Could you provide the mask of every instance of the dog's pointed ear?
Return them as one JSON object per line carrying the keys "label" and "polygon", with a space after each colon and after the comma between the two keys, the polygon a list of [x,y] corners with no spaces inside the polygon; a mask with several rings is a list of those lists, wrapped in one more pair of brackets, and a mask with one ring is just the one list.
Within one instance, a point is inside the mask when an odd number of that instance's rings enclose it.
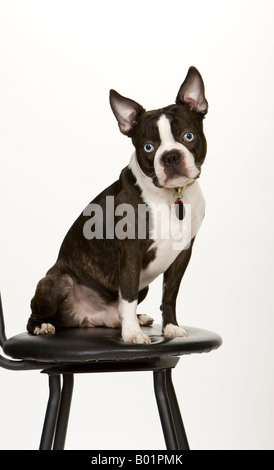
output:
{"label": "dog's pointed ear", "polygon": [[195,111],[203,115],[207,114],[208,108],[208,103],[205,97],[205,93],[204,84],[201,76],[199,72],[196,68],[192,66],[189,69],[185,80],[181,86],[176,99],[176,104],[187,104],[190,109]]}
{"label": "dog's pointed ear", "polygon": [[122,133],[129,136],[133,128],[137,123],[138,119],[140,115],[144,110],[144,108],[136,102],[128,98],[122,96],[114,90],[110,90],[110,104],[113,112],[118,122],[120,130]]}

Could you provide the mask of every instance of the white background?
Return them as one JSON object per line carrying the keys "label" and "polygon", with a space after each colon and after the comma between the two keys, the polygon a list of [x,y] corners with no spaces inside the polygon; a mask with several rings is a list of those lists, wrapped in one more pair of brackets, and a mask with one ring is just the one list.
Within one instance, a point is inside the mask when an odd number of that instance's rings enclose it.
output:
{"label": "white background", "polygon": [[[130,140],[120,134],[108,102],[110,87],[152,109],[172,103],[190,65],[196,65],[204,79],[210,109],[205,121],[208,151],[200,182],[207,202],[206,216],[196,241],[193,257],[183,281],[178,301],[178,315],[181,323],[217,331],[223,338],[223,347],[211,354],[184,356],[174,371],[174,381],[190,443],[192,449],[274,449],[273,290],[273,91],[274,87],[273,44],[274,4],[272,0],[187,1],[183,0],[111,1],[29,1],[1,0],[0,5],[0,68],[1,236],[1,287],[8,337],[23,331],[30,311],[29,304],[37,282],[54,263],[64,235],[77,216],[96,195],[119,176],[120,171],[128,162],[133,149]],[[153,391],[151,373],[76,376],[74,396],[66,449],[164,449],[164,444]],[[36,372],[13,372],[0,370],[1,449],[32,449],[38,447],[47,398],[47,377]],[[160,321],[161,279],[152,284],[150,294],[139,310]]]}

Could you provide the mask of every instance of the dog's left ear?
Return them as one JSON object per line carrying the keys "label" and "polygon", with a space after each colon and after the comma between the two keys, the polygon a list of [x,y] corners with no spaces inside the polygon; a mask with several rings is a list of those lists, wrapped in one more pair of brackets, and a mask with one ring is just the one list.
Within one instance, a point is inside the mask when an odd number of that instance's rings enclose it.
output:
{"label": "dog's left ear", "polygon": [[203,115],[207,114],[208,108],[208,103],[205,97],[204,83],[201,76],[199,72],[194,66],[189,68],[188,73],[178,93],[176,100],[176,104],[187,104],[190,109],[195,111]]}
{"label": "dog's left ear", "polygon": [[129,136],[133,128],[137,123],[138,119],[140,115],[144,110],[144,108],[136,102],[128,98],[122,96],[114,90],[110,90],[110,104],[113,112],[118,122],[120,130],[122,133]]}

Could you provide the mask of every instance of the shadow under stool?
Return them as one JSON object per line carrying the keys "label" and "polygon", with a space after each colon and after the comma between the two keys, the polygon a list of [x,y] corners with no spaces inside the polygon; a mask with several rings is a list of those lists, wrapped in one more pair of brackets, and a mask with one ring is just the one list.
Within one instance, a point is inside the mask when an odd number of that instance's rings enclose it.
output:
{"label": "shadow under stool", "polygon": [[177,364],[181,356],[187,354],[207,352],[218,348],[222,343],[221,337],[213,332],[191,327],[183,327],[188,332],[188,337],[164,338],[161,333],[161,325],[141,328],[151,337],[151,344],[127,344],[122,341],[120,329],[96,328],[87,328],[83,329],[75,328],[60,330],[53,336],[37,336],[24,332],[6,340],[4,322],[0,298],[0,343],[5,354],[13,360],[0,356],[0,367],[12,370],[27,370],[40,369],[49,376],[49,396],[40,444],[40,450],[64,449],[66,435],[73,389],[74,374],[83,373],[152,371],[154,378],[154,390],[167,450],[188,450],[189,446],[181,415],[172,380],[172,370]]}

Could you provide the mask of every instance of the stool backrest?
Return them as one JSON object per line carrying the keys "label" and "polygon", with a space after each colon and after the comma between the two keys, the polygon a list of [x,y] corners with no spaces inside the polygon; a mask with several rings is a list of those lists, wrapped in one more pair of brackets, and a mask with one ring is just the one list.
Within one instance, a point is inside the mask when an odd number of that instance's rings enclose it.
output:
{"label": "stool backrest", "polygon": [[[32,364],[24,360],[11,360],[4,357],[0,354],[0,367],[11,370],[30,370],[39,368],[41,369],[42,367],[38,365]],[[5,332],[5,327],[3,313],[1,297],[1,291],[0,293],[0,345],[2,348],[4,344],[7,340]]]}
{"label": "stool backrest", "polygon": [[7,339],[5,333],[5,327],[3,313],[1,297],[1,292],[0,295],[0,345],[3,346]]}

